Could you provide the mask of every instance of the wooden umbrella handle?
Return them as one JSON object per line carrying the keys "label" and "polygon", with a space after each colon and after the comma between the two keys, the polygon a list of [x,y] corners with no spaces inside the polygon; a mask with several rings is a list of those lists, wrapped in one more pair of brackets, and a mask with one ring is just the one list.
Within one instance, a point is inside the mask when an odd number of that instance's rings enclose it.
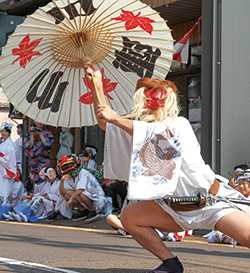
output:
{"label": "wooden umbrella handle", "polygon": [[[95,81],[94,77],[92,75],[91,79],[92,77],[93,87],[93,93],[94,91],[97,97],[98,103],[100,105],[102,104],[101,101],[100,97]],[[83,61],[83,64],[89,66],[91,66],[92,62],[92,59],[89,57],[85,57]]]}
{"label": "wooden umbrella handle", "polygon": [[96,85],[94,77],[92,75],[93,87],[93,93],[94,91],[97,97],[98,103],[100,106],[102,104],[101,101],[99,93],[97,88]]}

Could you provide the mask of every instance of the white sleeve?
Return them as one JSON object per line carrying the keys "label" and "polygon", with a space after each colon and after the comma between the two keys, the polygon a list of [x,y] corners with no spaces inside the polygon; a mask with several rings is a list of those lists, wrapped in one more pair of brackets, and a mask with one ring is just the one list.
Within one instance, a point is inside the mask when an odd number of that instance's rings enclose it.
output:
{"label": "white sleeve", "polygon": [[87,188],[88,178],[89,180],[88,173],[88,172],[83,169],[82,169],[78,176],[79,182],[77,183],[76,190],[79,189],[85,190]]}
{"label": "white sleeve", "polygon": [[123,130],[116,126],[112,124],[107,124],[106,129],[105,139],[104,158],[104,178],[128,181],[129,177],[130,167],[131,156],[133,140],[132,136],[127,133]]}

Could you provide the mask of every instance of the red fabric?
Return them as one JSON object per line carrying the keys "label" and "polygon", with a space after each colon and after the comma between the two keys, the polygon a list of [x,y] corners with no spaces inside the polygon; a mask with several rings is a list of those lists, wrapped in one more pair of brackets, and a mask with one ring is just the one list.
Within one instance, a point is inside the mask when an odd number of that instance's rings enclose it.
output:
{"label": "red fabric", "polygon": [[15,182],[19,182],[19,176],[18,171],[17,171],[15,179]]}
{"label": "red fabric", "polygon": [[176,232],[175,231],[174,236],[177,240],[179,240],[183,239],[184,236],[180,235]]}
{"label": "red fabric", "polygon": [[190,237],[191,235],[188,230],[187,232],[186,230],[185,235],[186,237]]}
{"label": "red fabric", "polygon": [[173,60],[175,60],[182,63],[187,63],[188,57],[188,48],[187,50],[183,50],[185,46],[185,44],[189,45],[189,38],[192,32],[198,23],[201,19],[203,17],[200,17],[193,27],[185,34],[181,40],[174,45],[175,54],[174,52],[173,56]]}
{"label": "red fabric", "polygon": [[15,178],[16,174],[15,176],[15,173],[12,172],[5,168],[6,170],[7,175],[11,178]]}
{"label": "red fabric", "polygon": [[109,181],[109,179],[105,179],[104,183],[105,183],[106,186]]}
{"label": "red fabric", "polygon": [[2,153],[0,153],[0,157],[4,157],[4,154]]}

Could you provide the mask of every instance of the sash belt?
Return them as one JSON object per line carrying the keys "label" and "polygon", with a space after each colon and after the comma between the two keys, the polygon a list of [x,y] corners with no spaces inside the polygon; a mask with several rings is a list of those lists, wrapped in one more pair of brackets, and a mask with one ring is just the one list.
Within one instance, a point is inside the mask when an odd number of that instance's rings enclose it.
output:
{"label": "sash belt", "polygon": [[[167,199],[164,200],[165,203],[169,205],[176,211],[190,211],[200,209],[206,206],[206,199],[205,197],[201,198],[199,193],[197,197],[198,198],[194,198],[194,201],[189,202],[191,203],[185,202],[185,197],[183,198],[181,197],[179,198],[183,200],[180,202],[178,202],[178,197],[173,199],[177,199],[177,203],[176,201],[172,202]],[[218,193],[220,186],[220,182],[216,179],[215,179],[209,190],[209,194],[211,194],[214,196]]]}

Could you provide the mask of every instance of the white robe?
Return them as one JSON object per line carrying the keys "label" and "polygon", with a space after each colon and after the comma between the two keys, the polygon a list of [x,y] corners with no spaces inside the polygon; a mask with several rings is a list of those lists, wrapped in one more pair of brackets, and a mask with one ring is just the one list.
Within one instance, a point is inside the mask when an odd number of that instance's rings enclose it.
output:
{"label": "white robe", "polygon": [[89,159],[88,166],[86,167],[93,170],[97,170],[98,166],[97,162],[93,159]]}
{"label": "white robe", "polygon": [[[82,189],[82,194],[83,194],[92,200],[93,200],[93,204],[94,208],[96,211],[98,213],[106,209],[107,204],[107,200],[105,196],[105,194],[102,188],[96,178],[90,173],[86,170],[82,169],[79,174],[75,179],[71,178],[67,180],[64,181],[64,187],[65,189],[69,189],[74,191],[78,189]],[[67,201],[62,195],[59,199],[55,209],[60,211],[60,212],[63,216],[67,218],[71,218],[72,216],[72,208],[68,209],[67,206]],[[83,202],[81,205],[87,208]]]}
{"label": "white robe", "polygon": [[[12,140],[11,140],[9,136],[7,139],[0,144],[0,219],[3,219],[3,213],[9,213],[7,212],[11,210],[11,202],[12,198],[11,197],[13,185],[16,174],[16,163],[15,150],[15,146]],[[13,178],[9,177],[12,176]]]}
{"label": "white robe", "polygon": [[[106,129],[104,163],[104,178],[123,180],[128,181],[129,185],[128,190],[128,199],[133,200],[155,200],[164,210],[168,212],[181,227],[185,230],[191,230],[197,228],[213,229],[220,218],[240,208],[250,214],[250,209],[245,205],[233,205],[219,202],[214,205],[191,211],[175,211],[163,201],[162,197],[195,196],[199,193],[203,195],[207,194],[216,177],[214,173],[201,157],[199,144],[192,128],[188,120],[182,117],[178,117],[174,121],[167,124],[157,123],[150,123],[139,121],[133,121],[133,137],[113,124],[107,124]],[[245,199],[243,195],[223,183],[222,182],[217,196]]]}
{"label": "white robe", "polygon": [[19,168],[20,173],[22,174],[22,152],[23,142],[23,138],[22,137],[18,138],[15,142],[15,149],[16,161]]}
{"label": "white robe", "polygon": [[12,207],[15,208],[19,202],[20,202],[22,197],[24,193],[24,186],[22,182],[20,181],[15,181],[13,185],[12,196]]}
{"label": "white robe", "polygon": [[125,132],[112,124],[107,125],[105,142],[104,173],[105,178],[124,180],[129,182],[128,197],[131,200],[150,200],[170,196],[188,196],[207,193],[215,178],[215,174],[212,171],[209,166],[205,164],[200,154],[200,147],[190,124],[185,118],[179,117],[174,121],[166,125],[159,123],[151,123],[136,121],[133,122],[133,138]]}
{"label": "white robe", "polygon": [[[52,184],[48,182],[47,181],[41,189],[40,187],[40,192],[37,192],[32,199],[27,199],[19,203],[14,209],[17,214],[19,210],[20,211],[26,215],[27,219],[31,222],[36,222],[43,219],[47,217],[48,213],[52,212],[54,209],[56,205],[58,199],[60,195],[59,188],[60,182],[57,178]],[[50,200],[47,199],[40,195],[44,194],[43,193],[47,194]]]}

